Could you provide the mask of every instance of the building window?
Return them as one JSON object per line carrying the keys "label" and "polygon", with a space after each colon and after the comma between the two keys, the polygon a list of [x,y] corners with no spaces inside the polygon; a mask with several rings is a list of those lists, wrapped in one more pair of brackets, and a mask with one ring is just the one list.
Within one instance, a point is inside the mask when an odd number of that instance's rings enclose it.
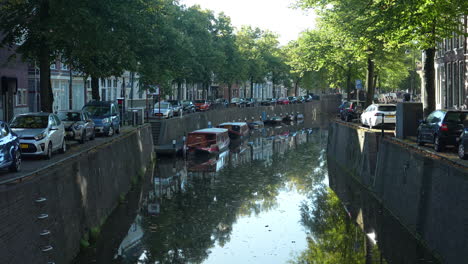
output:
{"label": "building window", "polygon": [[108,79],[107,82],[107,87],[112,87],[112,80]]}
{"label": "building window", "polygon": [[67,66],[65,63],[61,63],[61,70],[65,70],[65,71],[69,70],[68,64]]}
{"label": "building window", "polygon": [[101,92],[101,99],[102,101],[106,101],[106,89],[102,89]]}
{"label": "building window", "polygon": [[56,68],[56,63],[55,62],[50,65],[50,69],[55,70]]}
{"label": "building window", "polygon": [[27,90],[25,89],[18,89],[17,93],[16,94],[16,106],[23,106],[27,105]]}
{"label": "building window", "polygon": [[113,87],[117,87],[117,80],[116,78],[113,82]]}
{"label": "building window", "polygon": [[105,87],[105,79],[101,79],[101,87]]}

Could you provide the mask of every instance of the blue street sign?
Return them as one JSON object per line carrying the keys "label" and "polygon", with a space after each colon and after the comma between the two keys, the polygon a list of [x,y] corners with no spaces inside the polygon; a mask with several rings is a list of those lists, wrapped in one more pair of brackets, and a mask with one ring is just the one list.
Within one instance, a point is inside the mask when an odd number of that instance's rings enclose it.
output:
{"label": "blue street sign", "polygon": [[356,89],[358,90],[362,90],[363,89],[363,85],[362,80],[356,80]]}

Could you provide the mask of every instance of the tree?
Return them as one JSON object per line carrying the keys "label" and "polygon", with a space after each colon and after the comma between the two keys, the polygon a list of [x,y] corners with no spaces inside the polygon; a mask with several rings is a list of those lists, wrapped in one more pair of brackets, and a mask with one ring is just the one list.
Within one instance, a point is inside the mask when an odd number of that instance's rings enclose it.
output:
{"label": "tree", "polygon": [[57,43],[61,38],[63,32],[57,30],[63,17],[64,11],[61,7],[60,1],[52,0],[31,0],[33,1],[20,0],[16,1],[8,0],[0,3],[0,31],[3,35],[0,46],[14,48],[16,52],[21,54],[23,59],[30,61],[38,61],[40,70],[40,88],[41,110],[47,112],[52,112],[53,96],[50,81],[50,68],[51,62],[55,59]]}

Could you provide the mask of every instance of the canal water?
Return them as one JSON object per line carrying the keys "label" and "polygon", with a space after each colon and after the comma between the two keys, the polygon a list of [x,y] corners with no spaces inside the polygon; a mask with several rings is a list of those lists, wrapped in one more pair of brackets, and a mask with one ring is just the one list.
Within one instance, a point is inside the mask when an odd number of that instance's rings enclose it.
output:
{"label": "canal water", "polygon": [[330,188],[326,153],[327,131],[313,126],[284,125],[277,127],[270,127],[255,131],[250,138],[232,143],[230,149],[216,156],[184,158],[159,158],[153,176],[130,194],[128,199],[110,218],[97,242],[80,254],[75,263],[272,263],[387,263],[377,248],[375,236],[365,234],[355,222],[350,220],[350,212]]}

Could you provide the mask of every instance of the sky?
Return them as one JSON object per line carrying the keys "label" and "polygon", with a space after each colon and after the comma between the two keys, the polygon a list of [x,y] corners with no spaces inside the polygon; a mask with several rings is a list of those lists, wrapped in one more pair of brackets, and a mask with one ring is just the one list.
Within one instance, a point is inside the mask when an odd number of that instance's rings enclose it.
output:
{"label": "sky", "polygon": [[315,17],[311,11],[305,11],[289,8],[296,0],[180,0],[180,3],[187,6],[191,6],[196,4],[200,5],[203,9],[209,9],[215,11],[216,13],[223,12],[230,17],[233,25],[238,28],[242,25],[250,25],[254,27],[258,27],[265,30],[267,29],[279,34],[279,40],[282,45],[286,45],[289,41],[297,39],[299,33],[308,28],[313,28],[315,23]]}

